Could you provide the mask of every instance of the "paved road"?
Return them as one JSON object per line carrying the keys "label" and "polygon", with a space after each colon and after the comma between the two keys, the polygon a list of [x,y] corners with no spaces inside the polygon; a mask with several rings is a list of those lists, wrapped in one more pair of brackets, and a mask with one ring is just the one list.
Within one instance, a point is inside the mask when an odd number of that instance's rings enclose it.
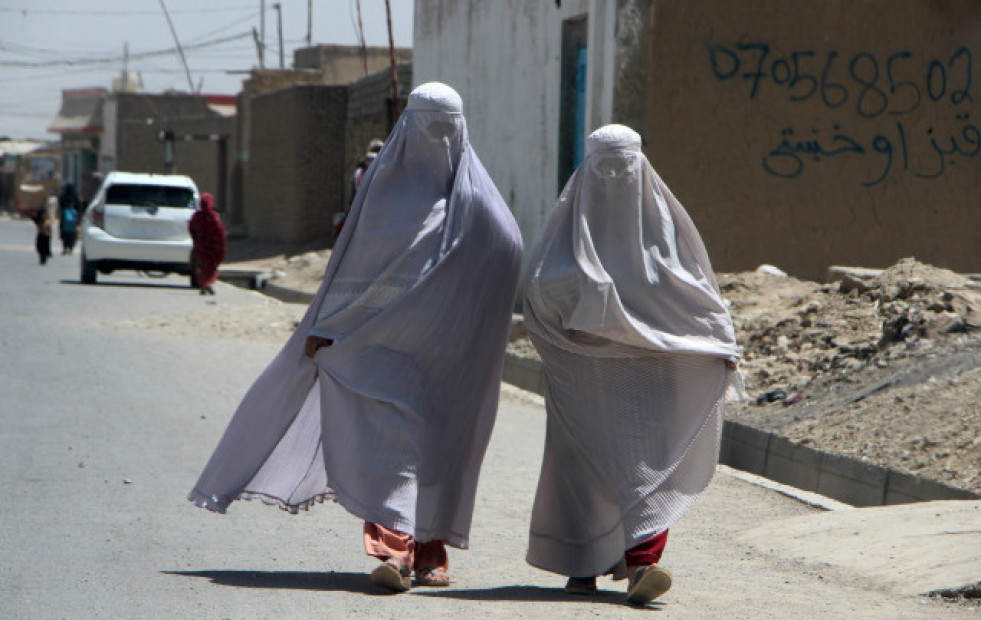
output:
{"label": "paved road", "polygon": [[0,220],[0,459],[4,496],[0,506],[0,618],[471,618],[636,617],[644,612],[672,618],[978,618],[976,610],[896,593],[856,572],[769,552],[765,543],[742,542],[746,532],[817,513],[814,508],[721,472],[693,511],[673,529],[664,563],[675,572],[676,587],[646,612],[625,606],[621,583],[600,581],[609,590],[593,598],[573,598],[560,592],[563,579],[529,568],[523,561],[527,523],[543,443],[543,409],[537,397],[505,387],[500,415],[481,481],[470,552],[451,550],[454,587],[392,596],[373,590],[364,574],[375,565],[361,550],[360,523],[332,503],[294,517],[258,503],[237,503],[225,517],[194,508],[184,499],[246,387],[276,351],[277,345],[234,338],[194,339],[118,327],[122,322],[150,315],[177,322],[211,302],[241,307],[257,303],[257,294],[220,284],[217,298],[202,298],[181,278],[151,279],[127,272],[101,277],[99,286],[79,286],[77,259],[55,256],[45,268],[37,265],[29,222]]}

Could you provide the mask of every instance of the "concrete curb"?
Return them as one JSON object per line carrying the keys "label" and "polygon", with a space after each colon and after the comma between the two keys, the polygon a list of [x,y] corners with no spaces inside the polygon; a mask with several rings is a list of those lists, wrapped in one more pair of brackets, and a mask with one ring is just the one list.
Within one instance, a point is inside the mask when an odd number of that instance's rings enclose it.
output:
{"label": "concrete curb", "polygon": [[[848,457],[825,452],[796,444],[778,435],[727,419],[724,423],[719,463],[795,488],[813,492],[853,506],[876,506],[938,500],[981,499],[974,493]],[[544,395],[545,383],[541,361],[519,357],[509,353],[505,361],[503,380],[522,389]]]}
{"label": "concrete curb", "polygon": [[281,301],[286,303],[309,304],[313,299],[315,295],[313,293],[309,293],[290,288],[279,284],[273,279],[262,281],[259,287],[262,292]]}
{"label": "concrete curb", "polygon": [[308,304],[314,299],[314,294],[297,290],[277,283],[272,274],[266,271],[250,269],[219,268],[219,279],[230,284],[251,290],[257,290],[284,303],[299,303]]}

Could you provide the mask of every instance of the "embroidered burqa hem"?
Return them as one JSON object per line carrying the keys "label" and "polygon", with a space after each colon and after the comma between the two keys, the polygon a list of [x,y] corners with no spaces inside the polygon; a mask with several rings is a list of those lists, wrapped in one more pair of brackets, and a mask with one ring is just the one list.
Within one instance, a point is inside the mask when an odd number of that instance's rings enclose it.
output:
{"label": "embroidered burqa hem", "polygon": [[[294,513],[323,498],[333,498],[355,516],[411,535],[421,542],[438,539],[456,547],[467,548],[479,470],[495,419],[504,352],[521,261],[521,237],[511,214],[469,144],[458,94],[443,84],[425,84],[411,93],[408,106],[362,183],[326,269],[324,281],[294,334],[249,390],[189,498],[198,505],[222,512],[233,500],[256,496]],[[304,356],[304,340],[311,335],[333,340],[333,345],[319,349],[313,361]]]}
{"label": "embroidered burqa hem", "polygon": [[738,372],[728,371],[725,362],[739,360],[733,327],[700,238],[690,218],[641,153],[639,135],[623,126],[607,126],[589,136],[586,159],[569,181],[546,222],[543,234],[531,257],[525,281],[525,325],[543,360],[546,384],[547,431],[543,463],[532,514],[527,562],[545,570],[579,578],[602,574],[621,563],[626,550],[663,531],[682,516],[709,483],[716,465],[726,397],[740,398],[744,395]]}

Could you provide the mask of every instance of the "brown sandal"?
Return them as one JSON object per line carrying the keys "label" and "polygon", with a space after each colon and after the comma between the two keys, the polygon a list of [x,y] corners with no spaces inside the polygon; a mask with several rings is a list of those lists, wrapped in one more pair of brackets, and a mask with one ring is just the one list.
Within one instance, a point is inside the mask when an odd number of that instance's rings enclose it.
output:
{"label": "brown sandal", "polygon": [[389,558],[373,571],[370,576],[371,582],[376,585],[394,592],[405,592],[411,588],[411,583],[410,572],[405,563],[398,559],[394,558]]}
{"label": "brown sandal", "polygon": [[415,571],[415,584],[420,586],[439,587],[445,587],[450,585],[451,581],[449,573],[443,567],[431,567],[429,568],[419,569]]}

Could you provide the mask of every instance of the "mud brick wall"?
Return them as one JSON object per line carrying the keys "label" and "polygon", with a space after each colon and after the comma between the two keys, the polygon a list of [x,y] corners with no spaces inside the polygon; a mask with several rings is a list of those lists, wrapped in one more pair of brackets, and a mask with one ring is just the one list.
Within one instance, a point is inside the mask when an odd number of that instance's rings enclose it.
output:
{"label": "mud brick wall", "polygon": [[645,136],[649,157],[697,223],[717,269],[736,272],[770,262],[798,276],[821,280],[832,263],[885,268],[904,256],[963,272],[978,272],[981,255],[981,3],[969,0],[876,0],[817,2],[802,0],[758,0],[736,3],[717,0],[658,0],[653,7],[649,53]]}
{"label": "mud brick wall", "polygon": [[347,105],[347,86],[303,85],[255,97],[251,103],[251,143],[244,177],[243,212],[249,235],[258,239],[283,242],[302,242],[332,234],[332,213],[343,210],[346,180],[344,161],[345,145],[345,116]]}
{"label": "mud brick wall", "polygon": [[[345,169],[349,178],[353,173],[358,162],[365,152],[370,141],[375,138],[385,141],[394,125],[391,112],[393,97],[392,91],[391,72],[383,70],[352,83],[349,87],[349,96],[347,106]],[[412,78],[412,64],[405,63],[397,65],[397,72],[400,101],[400,110],[405,110],[408,96],[413,87]],[[352,199],[349,182],[345,188],[345,205]]]}
{"label": "mud brick wall", "polygon": [[[115,136],[114,169],[126,171],[165,173],[164,144],[159,137],[160,131],[171,130],[179,139],[174,144],[175,173],[189,175],[203,192],[212,192],[219,200],[228,193],[217,187],[219,180],[219,143],[210,141],[185,141],[179,137],[187,135],[214,135],[230,136],[233,130],[233,120],[219,115],[208,108],[205,98],[183,95],[158,95],[116,94],[117,127]],[[217,207],[222,210],[224,205],[218,203]]]}

